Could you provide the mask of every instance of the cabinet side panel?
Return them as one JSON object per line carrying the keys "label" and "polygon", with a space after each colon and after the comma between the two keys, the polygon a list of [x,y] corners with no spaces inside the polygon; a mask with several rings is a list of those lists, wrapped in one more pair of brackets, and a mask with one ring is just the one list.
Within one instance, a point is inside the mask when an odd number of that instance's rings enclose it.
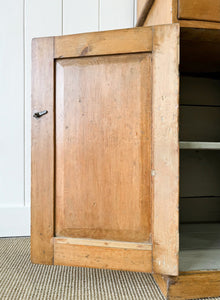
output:
{"label": "cabinet side panel", "polygon": [[179,176],[179,157],[178,134],[178,109],[179,87],[179,75],[178,71],[179,59],[179,25],[172,25],[160,26],[155,28],[153,43],[153,85],[152,108],[153,112],[152,121],[153,164],[152,176],[153,184],[153,266],[154,272],[159,274],[178,275],[178,259],[179,241],[178,228]]}
{"label": "cabinet side panel", "polygon": [[38,111],[49,110],[47,114],[38,119],[32,117],[32,161],[31,168],[32,169],[31,188],[31,259],[33,263],[49,264],[53,264],[53,250],[54,214],[54,82],[53,49],[53,38],[45,38],[33,40],[32,45],[32,115]]}

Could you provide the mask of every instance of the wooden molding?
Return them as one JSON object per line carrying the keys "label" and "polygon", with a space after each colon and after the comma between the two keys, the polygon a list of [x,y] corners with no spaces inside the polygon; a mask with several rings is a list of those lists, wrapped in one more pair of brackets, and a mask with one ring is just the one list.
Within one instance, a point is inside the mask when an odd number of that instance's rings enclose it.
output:
{"label": "wooden molding", "polygon": [[146,19],[154,2],[154,0],[147,0],[144,5],[142,10],[139,16],[138,17],[136,25],[136,27],[140,27],[143,26]]}
{"label": "wooden molding", "polygon": [[152,250],[152,244],[146,243],[141,243],[127,242],[117,241],[105,240],[78,238],[56,238],[56,243],[61,244],[81,245],[88,246],[93,246],[111,248],[121,248],[125,249],[142,250]]}

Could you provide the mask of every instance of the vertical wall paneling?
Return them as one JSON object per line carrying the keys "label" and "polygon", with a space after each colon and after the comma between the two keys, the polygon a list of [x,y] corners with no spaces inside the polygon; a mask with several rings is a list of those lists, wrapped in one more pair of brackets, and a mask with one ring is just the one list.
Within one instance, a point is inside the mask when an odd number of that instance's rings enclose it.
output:
{"label": "vertical wall paneling", "polygon": [[78,1],[68,0],[63,0],[63,34],[70,34],[88,32],[94,31],[98,31],[98,18],[99,4],[99,0],[82,0]]}
{"label": "vertical wall paneling", "polygon": [[25,197],[26,205],[30,205],[31,173],[31,108],[31,42],[32,38],[37,37],[60,35],[62,34],[62,0],[25,0],[25,129],[25,173]]}
{"label": "vertical wall paneling", "polygon": [[135,27],[137,20],[137,0],[134,0],[134,4],[133,17],[134,15],[133,20],[133,26]]}
{"label": "vertical wall paneling", "polygon": [[0,103],[1,107],[0,112],[0,236],[7,235],[7,224],[5,218],[9,224],[15,222],[15,226],[19,229],[19,225],[13,217],[12,210],[20,209],[24,204],[24,70],[23,47],[24,43],[23,28],[23,0],[14,0],[6,1],[0,0],[0,89]]}
{"label": "vertical wall paneling", "polygon": [[134,0],[100,0],[100,30],[107,30],[124,28],[128,28],[133,27],[134,23]]}

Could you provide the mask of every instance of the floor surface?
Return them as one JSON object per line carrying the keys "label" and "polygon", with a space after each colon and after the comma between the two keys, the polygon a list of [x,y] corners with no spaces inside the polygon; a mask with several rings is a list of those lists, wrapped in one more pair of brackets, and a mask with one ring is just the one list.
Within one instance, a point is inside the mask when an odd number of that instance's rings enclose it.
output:
{"label": "floor surface", "polygon": [[[30,238],[2,238],[0,241],[0,299],[17,300],[55,299],[60,300],[72,299],[81,300],[162,300],[164,299],[150,274],[117,271],[103,270],[84,268],[57,266],[33,265],[30,261]],[[211,298],[213,299],[220,300],[220,298]]]}

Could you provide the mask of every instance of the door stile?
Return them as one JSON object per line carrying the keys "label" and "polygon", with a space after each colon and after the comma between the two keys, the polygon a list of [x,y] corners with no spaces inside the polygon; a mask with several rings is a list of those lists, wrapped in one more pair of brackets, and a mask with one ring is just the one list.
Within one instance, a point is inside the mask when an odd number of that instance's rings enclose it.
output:
{"label": "door stile", "polygon": [[[48,264],[53,264],[53,247],[54,225],[54,137],[54,60],[53,56],[54,50],[54,38],[41,38],[32,40],[32,117],[32,145],[31,182],[31,259],[33,263]],[[43,112],[42,116],[34,115],[38,112]]]}
{"label": "door stile", "polygon": [[179,139],[178,135],[179,93],[179,24],[154,27],[153,42],[153,62],[152,113],[152,141],[153,149],[152,158],[153,166],[152,170],[153,194],[152,200],[153,206],[152,205],[153,255],[153,272],[160,274],[177,276],[179,271]]}

